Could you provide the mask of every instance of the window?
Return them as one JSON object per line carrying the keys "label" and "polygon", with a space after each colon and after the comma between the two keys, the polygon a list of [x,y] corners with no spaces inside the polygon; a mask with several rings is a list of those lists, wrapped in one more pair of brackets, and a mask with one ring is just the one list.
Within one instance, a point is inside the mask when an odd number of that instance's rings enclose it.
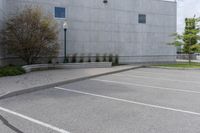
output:
{"label": "window", "polygon": [[66,13],[65,8],[61,7],[55,7],[55,17],[58,18],[65,18],[66,17]]}
{"label": "window", "polygon": [[146,24],[146,15],[144,14],[139,14],[138,22],[144,24]]}

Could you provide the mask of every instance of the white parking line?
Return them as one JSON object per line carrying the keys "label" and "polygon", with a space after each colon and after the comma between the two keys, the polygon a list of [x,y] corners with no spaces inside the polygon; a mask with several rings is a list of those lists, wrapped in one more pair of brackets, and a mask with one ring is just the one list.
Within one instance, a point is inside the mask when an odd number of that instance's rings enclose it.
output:
{"label": "white parking line", "polygon": [[200,94],[200,92],[198,91],[193,91],[181,89],[169,88],[162,87],[156,86],[152,86],[140,84],[133,83],[123,82],[118,81],[108,80],[94,79],[92,79],[90,80],[103,82],[112,83],[126,85],[136,86],[150,88],[163,90],[172,91],[180,92],[191,93]]}
{"label": "white parking line", "polygon": [[181,80],[174,79],[164,78],[155,78],[144,76],[135,75],[131,75],[125,74],[127,75],[123,74],[112,74],[119,77],[123,76],[124,77],[137,78],[151,79],[158,80],[163,80],[177,82],[187,83],[200,84],[200,82],[191,81]]}
{"label": "white parking line", "polygon": [[3,111],[8,113],[19,117],[27,120],[42,126],[53,130],[59,133],[71,133],[67,131],[56,127],[46,123],[40,121],[32,118],[18,113],[2,107],[0,107],[0,111]]}
{"label": "white parking line", "polygon": [[91,96],[98,97],[106,99],[108,99],[121,102],[134,104],[138,105],[143,106],[154,108],[165,110],[172,111],[176,112],[183,113],[187,114],[200,116],[200,113],[189,111],[178,109],[168,107],[156,105],[144,103],[140,102],[127,100],[126,99],[122,99],[114,97],[113,97],[102,95],[91,93],[81,91],[68,89],[59,87],[54,87],[57,89],[66,91],[80,94],[87,95]]}

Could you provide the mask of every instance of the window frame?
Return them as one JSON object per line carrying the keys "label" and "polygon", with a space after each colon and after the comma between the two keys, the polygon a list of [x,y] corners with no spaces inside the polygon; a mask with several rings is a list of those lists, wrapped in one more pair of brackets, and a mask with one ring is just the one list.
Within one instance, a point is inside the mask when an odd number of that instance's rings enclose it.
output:
{"label": "window frame", "polygon": [[[147,22],[147,18],[146,14],[138,14],[138,23],[141,24],[146,24]],[[142,16],[142,20],[141,18]]]}
{"label": "window frame", "polygon": [[[64,7],[55,6],[53,10],[54,18],[57,19],[66,19],[67,17],[67,9],[68,8]],[[65,16],[63,17],[56,17],[56,8],[60,8],[64,9],[65,13]]]}

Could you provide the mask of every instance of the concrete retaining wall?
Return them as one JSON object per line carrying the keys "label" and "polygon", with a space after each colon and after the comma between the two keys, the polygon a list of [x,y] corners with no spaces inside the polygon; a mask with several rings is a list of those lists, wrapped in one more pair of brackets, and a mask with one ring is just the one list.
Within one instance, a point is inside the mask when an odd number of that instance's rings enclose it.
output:
{"label": "concrete retaining wall", "polygon": [[112,67],[112,63],[108,62],[93,62],[89,63],[75,63],[59,64],[43,64],[27,65],[22,67],[24,68],[26,72],[29,72],[37,70],[53,69],[73,69],[88,68],[108,68]]}

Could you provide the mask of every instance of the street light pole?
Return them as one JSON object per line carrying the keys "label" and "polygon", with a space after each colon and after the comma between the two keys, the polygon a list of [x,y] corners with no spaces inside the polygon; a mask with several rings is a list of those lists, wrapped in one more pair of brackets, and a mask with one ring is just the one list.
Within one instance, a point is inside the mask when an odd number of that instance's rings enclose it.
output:
{"label": "street light pole", "polygon": [[64,29],[64,63],[67,63],[67,59],[66,50],[66,33],[67,29]]}
{"label": "street light pole", "polygon": [[67,63],[68,62],[66,52],[66,33],[68,28],[68,24],[66,20],[63,25],[64,33],[64,61],[62,62]]}

